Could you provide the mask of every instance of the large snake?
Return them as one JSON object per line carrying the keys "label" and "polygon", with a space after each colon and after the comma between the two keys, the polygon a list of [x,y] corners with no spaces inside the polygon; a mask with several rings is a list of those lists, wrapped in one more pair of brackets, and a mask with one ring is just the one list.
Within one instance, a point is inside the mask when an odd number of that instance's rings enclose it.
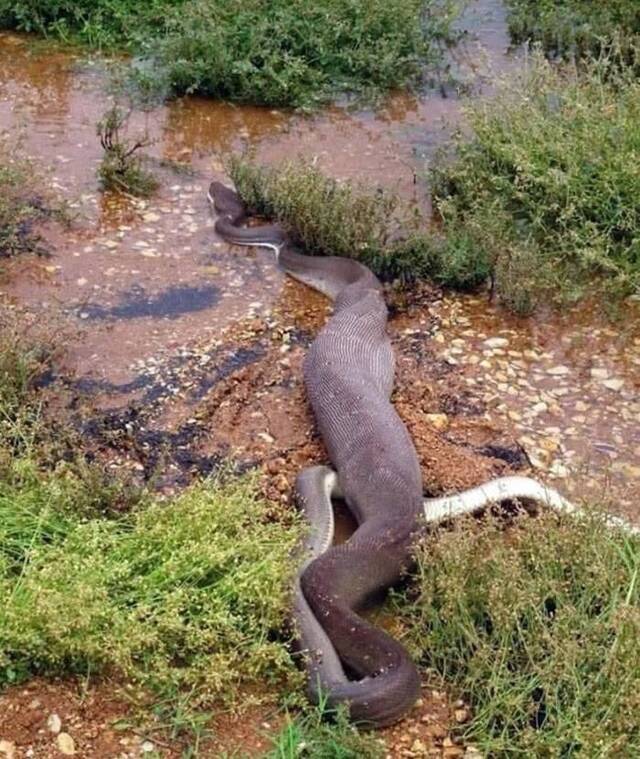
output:
{"label": "large snake", "polygon": [[[294,587],[294,615],[307,668],[309,696],[316,702],[322,700],[330,706],[347,704],[351,719],[374,726],[387,725],[402,717],[412,706],[420,692],[420,675],[405,649],[387,633],[366,621],[358,613],[368,600],[396,583],[410,560],[411,550],[422,522],[437,522],[481,510],[489,504],[509,499],[538,501],[566,514],[580,511],[554,490],[526,477],[504,477],[457,495],[423,500],[420,467],[412,440],[390,401],[395,367],[394,356],[386,330],[387,312],[380,283],[368,268],[350,258],[306,256],[293,249],[280,225],[242,227],[247,211],[237,193],[220,183],[212,182],[208,197],[218,213],[214,230],[232,244],[267,247],[275,251],[277,262],[285,272],[333,299],[335,312],[309,348],[303,367],[306,388],[324,444],[336,471],[324,466],[307,467],[297,476],[296,495],[311,526],[304,557]],[[332,496],[344,498],[359,527],[344,544],[333,546]],[[611,516],[611,524],[637,533],[637,529]]]}

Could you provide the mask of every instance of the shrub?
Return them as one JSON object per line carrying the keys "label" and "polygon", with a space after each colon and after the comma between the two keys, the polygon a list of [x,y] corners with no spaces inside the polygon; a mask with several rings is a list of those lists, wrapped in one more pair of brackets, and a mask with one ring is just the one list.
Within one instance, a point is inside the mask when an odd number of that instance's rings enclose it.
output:
{"label": "shrub", "polygon": [[[441,47],[453,38],[452,25],[458,11],[459,0],[397,0],[393,4],[380,0],[363,3],[346,0],[326,0],[322,4],[301,0],[157,0],[145,4],[133,0],[0,0],[0,21],[6,25],[67,37],[75,36],[97,47],[123,46],[152,62],[151,68],[178,93],[197,92],[230,99],[286,106],[311,107],[339,93],[373,94],[419,82],[425,68],[441,61]],[[149,67],[140,72],[149,84]]]}
{"label": "shrub", "polygon": [[0,686],[36,674],[98,673],[119,675],[164,700],[187,693],[194,708],[205,701],[233,702],[236,685],[275,682],[294,673],[286,647],[274,637],[288,614],[292,548],[299,538],[297,523],[275,523],[253,480],[223,474],[193,487],[169,503],[128,488],[127,482],[106,478],[98,464],[87,464],[78,443],[63,455],[50,456],[51,436],[57,445],[61,427],[52,428],[39,413],[41,398],[36,386],[51,352],[46,344],[28,347],[6,319],[0,332],[0,609]]}
{"label": "shrub", "polygon": [[458,731],[488,756],[635,756],[640,754],[640,726],[637,719],[640,689],[640,664],[636,650],[640,632],[640,539],[612,532],[595,513],[584,520],[562,520],[548,512],[538,518],[518,517],[508,531],[493,517],[478,523],[468,520],[449,532],[438,531],[419,547],[417,587],[407,597],[396,600],[413,653],[423,665],[438,674],[472,706],[472,720]]}
{"label": "shrub", "polygon": [[574,302],[587,292],[606,292],[608,301],[638,294],[640,283],[640,212],[637,201],[640,185],[636,158],[639,150],[640,84],[629,67],[616,68],[609,59],[588,63],[583,71],[555,68],[535,54],[523,73],[503,83],[498,96],[492,101],[471,105],[467,112],[473,132],[470,139],[459,134],[449,159],[443,159],[431,173],[435,205],[443,221],[443,230],[461,262],[470,257],[488,262],[499,298],[518,312],[529,312],[544,298],[560,303]]}
{"label": "shrub", "polygon": [[97,131],[104,154],[98,172],[102,189],[143,197],[148,197],[157,189],[158,183],[155,177],[142,166],[142,159],[138,151],[151,143],[145,135],[134,141],[126,140],[122,135],[130,115],[118,106],[112,106],[97,126]]}
{"label": "shrub", "polygon": [[602,2],[595,0],[507,0],[509,29],[514,42],[533,41],[540,42],[548,53],[566,56],[579,56],[610,51],[618,48],[622,53],[636,60],[633,38],[640,36],[640,7],[635,0],[609,0]]}
{"label": "shrub", "polygon": [[409,282],[437,272],[440,244],[436,239],[422,233],[420,214],[402,204],[394,193],[382,189],[372,192],[363,186],[340,182],[328,177],[315,167],[303,161],[285,163],[275,168],[260,167],[248,160],[235,156],[229,160],[229,172],[238,192],[252,212],[276,219],[286,227],[294,240],[312,254],[346,256],[362,261],[383,279]]}

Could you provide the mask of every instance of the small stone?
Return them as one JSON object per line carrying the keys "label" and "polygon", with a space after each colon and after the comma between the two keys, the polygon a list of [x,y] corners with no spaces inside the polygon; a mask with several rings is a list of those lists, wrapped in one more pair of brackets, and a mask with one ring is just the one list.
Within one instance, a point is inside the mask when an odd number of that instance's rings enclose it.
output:
{"label": "small stone", "polygon": [[419,739],[416,739],[411,746],[411,750],[416,753],[420,754],[424,754],[427,749],[426,745]]}
{"label": "small stone", "polygon": [[561,376],[566,375],[570,373],[570,369],[568,367],[560,365],[561,366],[556,366],[551,368],[547,370],[547,373],[553,376]]}
{"label": "small stone", "polygon": [[263,440],[267,443],[271,444],[275,442],[275,439],[269,434],[265,432],[259,432],[257,435]]}
{"label": "small stone", "polygon": [[48,718],[47,723],[47,727],[49,731],[55,734],[59,734],[62,728],[62,723],[60,718],[58,714],[52,713]]}
{"label": "small stone", "polygon": [[484,345],[490,348],[501,348],[507,346],[509,343],[508,339],[499,337],[494,337],[488,339],[484,341]]}
{"label": "small stone", "polygon": [[5,759],[15,759],[15,744],[6,740],[0,740],[0,755],[3,755]]}
{"label": "small stone", "polygon": [[426,414],[425,419],[431,426],[438,430],[442,430],[447,428],[449,424],[449,418],[444,414]]}
{"label": "small stone", "polygon": [[609,379],[611,380],[606,380],[602,382],[603,386],[613,391],[617,391],[621,390],[624,385],[624,380],[620,379]]}
{"label": "small stone", "polygon": [[592,378],[602,380],[607,379],[609,375],[607,370],[603,368],[592,368],[590,372]]}
{"label": "small stone", "polygon": [[455,720],[458,724],[462,724],[468,721],[470,715],[466,708],[455,709],[454,716]]}
{"label": "small stone", "polygon": [[87,285],[88,281],[86,278],[82,277],[77,280],[76,283],[78,286],[83,287]]}
{"label": "small stone", "polygon": [[140,749],[142,753],[150,753],[154,751],[155,751],[155,746],[152,742],[147,740],[148,741],[145,741],[141,744]]}
{"label": "small stone", "polygon": [[56,742],[58,749],[62,754],[67,755],[75,755],[76,752],[75,743],[72,737],[68,733],[62,732],[58,734]]}

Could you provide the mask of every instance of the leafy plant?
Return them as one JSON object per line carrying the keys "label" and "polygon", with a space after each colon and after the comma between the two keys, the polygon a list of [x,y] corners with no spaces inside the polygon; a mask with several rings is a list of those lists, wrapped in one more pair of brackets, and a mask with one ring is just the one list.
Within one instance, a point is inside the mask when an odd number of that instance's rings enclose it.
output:
{"label": "leafy plant", "polygon": [[17,28],[81,40],[95,47],[124,47],[137,55],[136,69],[145,89],[155,89],[153,81],[156,77],[178,94],[198,92],[228,99],[276,105],[311,108],[342,92],[371,96],[398,87],[419,84],[425,69],[431,69],[442,61],[442,48],[456,37],[452,27],[459,10],[460,0],[397,0],[393,4],[380,0],[358,3],[347,0],[326,0],[322,4],[303,0],[161,0],[142,3],[132,0],[0,0],[0,22]]}
{"label": "leafy plant", "polygon": [[640,185],[636,159],[639,150],[640,86],[633,69],[607,57],[586,63],[581,70],[554,67],[536,53],[521,74],[502,82],[496,99],[466,108],[473,136],[458,136],[452,149],[431,172],[435,207],[441,218],[443,231],[461,264],[467,259],[473,268],[479,259],[490,269],[498,298],[518,313],[528,313],[545,299],[561,304],[574,302],[588,292],[606,293],[605,302],[613,303],[640,293],[640,218],[637,201]]}

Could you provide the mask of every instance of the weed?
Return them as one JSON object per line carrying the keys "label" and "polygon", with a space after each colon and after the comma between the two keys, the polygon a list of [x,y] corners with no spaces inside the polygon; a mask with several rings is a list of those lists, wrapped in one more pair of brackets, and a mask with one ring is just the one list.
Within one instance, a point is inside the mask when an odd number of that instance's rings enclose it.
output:
{"label": "weed", "polygon": [[638,60],[633,37],[640,38],[640,7],[635,0],[608,0],[604,3],[591,0],[507,0],[509,29],[514,42],[533,41],[540,42],[547,53],[565,56],[580,56],[609,52],[617,48],[625,56]]}
{"label": "weed", "polygon": [[45,199],[34,181],[34,168],[29,160],[23,155],[19,145],[7,135],[0,133],[0,258],[27,252],[40,252],[40,241],[35,229],[36,222],[52,212],[47,206]]}
{"label": "weed", "polygon": [[345,710],[341,709],[329,715],[325,705],[321,704],[316,708],[310,708],[293,718],[288,715],[285,726],[274,742],[273,748],[265,754],[265,759],[297,759],[297,757],[308,757],[314,759],[381,759],[385,754],[383,743],[370,734],[360,733],[349,721]]}
{"label": "weed", "polygon": [[228,164],[229,173],[240,195],[253,212],[275,218],[284,224],[294,239],[312,254],[345,256],[360,260],[385,280],[412,281],[434,270],[437,254],[436,243],[428,236],[420,233],[421,217],[413,210],[402,205],[394,193],[381,189],[372,192],[363,186],[333,180],[309,163],[298,161],[286,163],[276,168],[259,167],[244,158],[232,156]]}
{"label": "weed", "polygon": [[151,144],[150,139],[145,135],[132,142],[127,140],[123,136],[130,114],[118,106],[112,106],[97,126],[97,131],[104,154],[98,173],[103,189],[124,193],[140,197],[148,197],[157,189],[158,183],[154,176],[142,166],[139,150]]}
{"label": "weed", "polygon": [[431,668],[473,706],[473,719],[458,731],[488,756],[635,756],[640,754],[640,728],[638,721],[640,678],[637,645],[640,628],[640,541],[606,528],[597,513],[581,520],[562,520],[549,512],[536,519],[519,517],[508,531],[493,517],[478,524],[469,519],[451,531],[434,533],[419,547],[417,585],[406,598],[398,597],[396,611],[402,616],[412,650],[423,666]]}
{"label": "weed", "polygon": [[340,93],[375,94],[394,88],[420,83],[425,68],[432,68],[442,60],[442,48],[454,38],[453,22],[458,13],[459,0],[397,0],[392,5],[384,0],[355,3],[350,0],[327,0],[320,4],[304,0],[271,0],[267,3],[256,0],[155,0],[143,4],[132,0],[0,0],[0,23],[26,30],[52,34],[65,39],[76,37],[95,47],[124,46],[147,63],[136,68],[145,88],[156,89],[156,79],[176,93],[197,92],[240,101],[310,108]]}

